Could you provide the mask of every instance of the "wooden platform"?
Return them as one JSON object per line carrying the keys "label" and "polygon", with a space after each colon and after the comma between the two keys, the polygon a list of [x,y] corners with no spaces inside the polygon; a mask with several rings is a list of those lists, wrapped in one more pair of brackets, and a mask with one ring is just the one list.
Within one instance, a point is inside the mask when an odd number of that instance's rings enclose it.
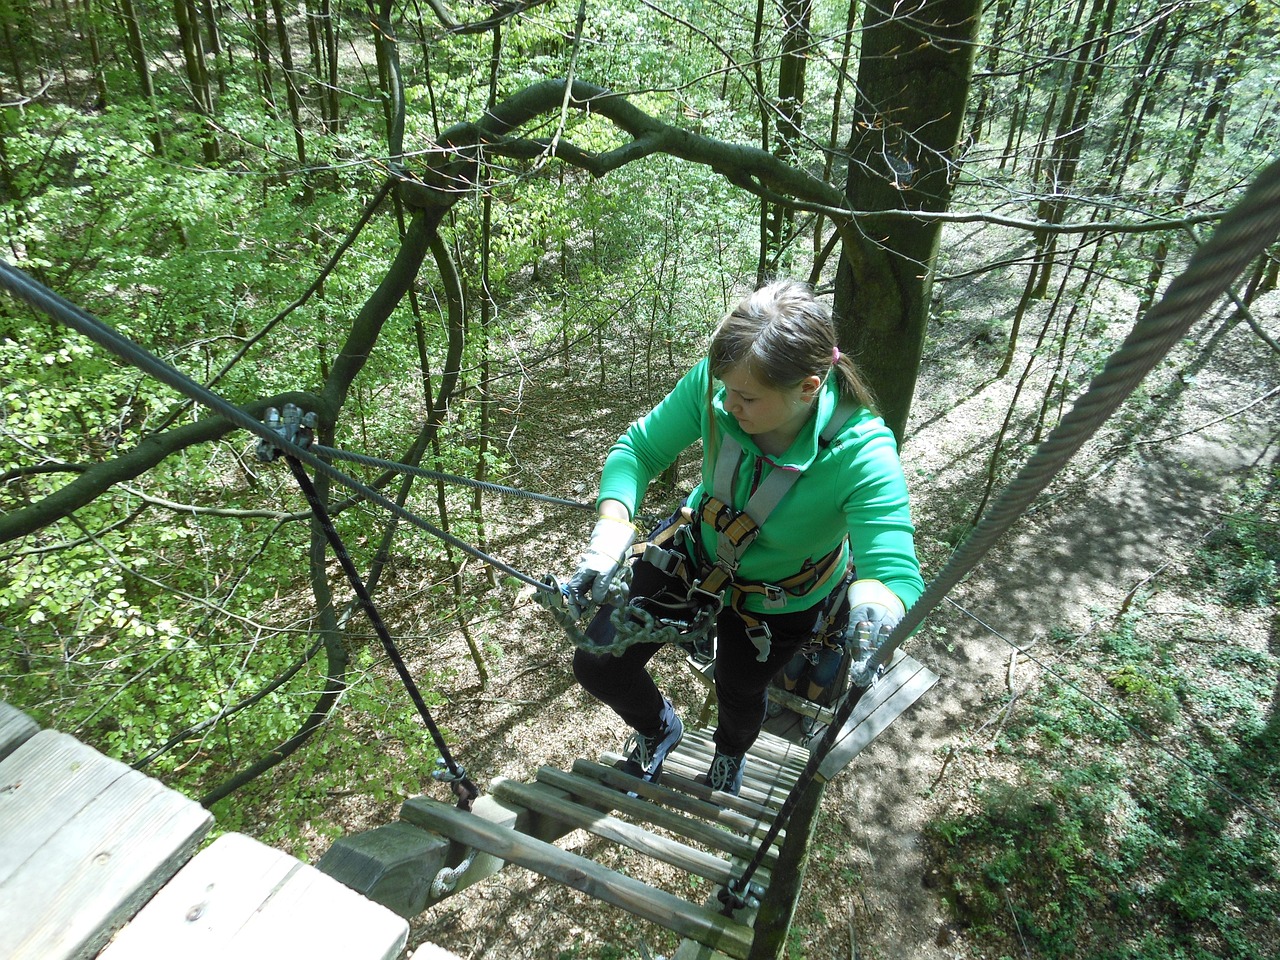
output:
{"label": "wooden platform", "polygon": [[[595,761],[580,759],[567,771],[542,766],[530,784],[498,778],[470,813],[423,796],[404,803],[400,822],[338,841],[317,866],[407,918],[512,863],[674,931],[684,939],[672,960],[774,960],[782,955],[799,891],[824,784],[846,767],[868,743],[937,681],[937,677],[908,656],[898,654],[883,678],[863,695],[807,789],[795,795],[790,819],[768,848],[753,879],[764,888],[759,906],[724,914],[716,893],[739,876],[795,787],[810,757],[797,715],[775,719],[770,726],[795,733],[792,739],[766,729],[748,754],[743,786],[738,797],[714,791],[696,779],[708,769],[714,750],[709,727],[689,723],[682,741],[667,758],[659,784],[644,783],[615,768],[624,757],[608,752]],[[614,869],[555,845],[572,830],[582,830],[608,845],[608,862],[634,863],[637,869]],[[632,875],[673,875],[680,879],[659,886]],[[705,891],[691,902],[688,890]]]}
{"label": "wooden platform", "polygon": [[404,920],[292,857],[238,834],[227,834],[196,854],[213,821],[207,811],[189,799],[62,733],[40,730],[26,715],[0,701],[0,956],[8,960],[54,960],[100,956],[108,960],[291,957],[393,960],[400,955],[409,931]]}

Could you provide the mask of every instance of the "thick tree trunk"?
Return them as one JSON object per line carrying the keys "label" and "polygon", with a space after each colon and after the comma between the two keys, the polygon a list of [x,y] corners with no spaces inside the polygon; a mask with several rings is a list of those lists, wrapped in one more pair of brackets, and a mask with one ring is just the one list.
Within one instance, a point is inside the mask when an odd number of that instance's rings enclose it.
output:
{"label": "thick tree trunk", "polygon": [[[869,4],[865,15],[858,85],[861,95],[854,117],[846,195],[854,211],[896,210],[945,211],[951,198],[953,153],[962,128],[981,4],[978,0],[912,0],[885,10]],[[908,417],[928,320],[934,263],[941,234],[941,224],[897,219],[878,222],[869,218],[846,234],[836,277],[834,309],[842,345],[859,362],[879,400],[882,414],[901,443]]]}

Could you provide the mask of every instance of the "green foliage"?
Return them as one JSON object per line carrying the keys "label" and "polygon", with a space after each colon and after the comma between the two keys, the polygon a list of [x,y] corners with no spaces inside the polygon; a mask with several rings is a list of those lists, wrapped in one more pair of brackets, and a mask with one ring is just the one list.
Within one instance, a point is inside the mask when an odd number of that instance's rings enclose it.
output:
{"label": "green foliage", "polygon": [[[1168,640],[1139,615],[1126,619],[1079,658],[1068,682],[1050,681],[1008,723],[998,749],[1015,763],[1007,776],[981,782],[972,807],[932,822],[926,830],[950,907],[983,943],[1011,955],[1147,960],[1169,957],[1273,960],[1280,909],[1280,836],[1272,819],[1280,776],[1280,728],[1273,717],[1262,720],[1275,683],[1277,660],[1262,652],[1227,646],[1215,650],[1207,670],[1193,658],[1183,663],[1169,655]],[[1106,681],[1089,700],[1080,691],[1092,674]]]}
{"label": "green foliage", "polygon": [[1280,599],[1280,577],[1277,573],[1277,566],[1280,562],[1280,519],[1266,492],[1255,487],[1244,494],[1238,509],[1226,517],[1222,524],[1209,535],[1198,554],[1203,575],[1209,582],[1217,585],[1231,604],[1243,607],[1276,604]]}

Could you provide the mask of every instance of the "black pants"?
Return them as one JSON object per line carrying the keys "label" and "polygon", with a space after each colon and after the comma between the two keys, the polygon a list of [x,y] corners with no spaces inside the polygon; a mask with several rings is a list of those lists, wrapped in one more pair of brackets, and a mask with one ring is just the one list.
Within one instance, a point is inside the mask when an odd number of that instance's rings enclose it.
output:
{"label": "black pants", "polygon": [[[746,626],[736,612],[726,608],[717,617],[717,647],[714,676],[720,716],[713,740],[723,754],[743,754],[756,740],[765,718],[768,684],[813,634],[822,603],[802,612],[760,615],[771,631],[771,648],[766,662],[757,661],[758,650],[746,634]],[[579,647],[573,661],[574,676],[592,696],[609,706],[628,724],[646,737],[659,733],[665,699],[646,668],[648,663],[664,644],[638,642],[619,655],[593,654]],[[640,560],[634,566],[631,597],[653,596],[667,586],[681,583]],[[609,619],[613,608],[602,606],[585,631],[596,642],[611,643],[615,630]]]}

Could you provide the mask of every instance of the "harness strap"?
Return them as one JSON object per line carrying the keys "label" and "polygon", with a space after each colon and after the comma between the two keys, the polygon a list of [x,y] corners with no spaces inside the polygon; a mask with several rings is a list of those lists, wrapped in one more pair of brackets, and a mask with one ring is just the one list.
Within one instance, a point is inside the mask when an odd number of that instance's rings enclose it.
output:
{"label": "harness strap", "polygon": [[[741,512],[732,506],[734,487],[745,454],[741,444],[732,435],[725,435],[718,453],[710,493],[705,495],[695,511],[686,505],[671,522],[660,527],[649,540],[635,545],[632,551],[668,575],[677,577],[689,585],[689,598],[718,611],[726,604],[743,619],[748,637],[757,649],[759,662],[767,660],[771,647],[770,630],[760,617],[743,609],[748,596],[762,596],[765,607],[782,607],[789,597],[803,597],[826,585],[839,571],[843,544],[816,562],[807,561],[800,571],[775,583],[742,580],[735,575],[742,557],[758,536],[764,523],[798,480],[802,471],[776,466],[752,493]],[[842,400],[819,436],[819,444],[828,448],[859,405]],[[696,517],[717,532],[715,559],[709,558],[685,528]],[[682,532],[689,540],[688,546],[692,559],[682,550],[672,548]]]}

